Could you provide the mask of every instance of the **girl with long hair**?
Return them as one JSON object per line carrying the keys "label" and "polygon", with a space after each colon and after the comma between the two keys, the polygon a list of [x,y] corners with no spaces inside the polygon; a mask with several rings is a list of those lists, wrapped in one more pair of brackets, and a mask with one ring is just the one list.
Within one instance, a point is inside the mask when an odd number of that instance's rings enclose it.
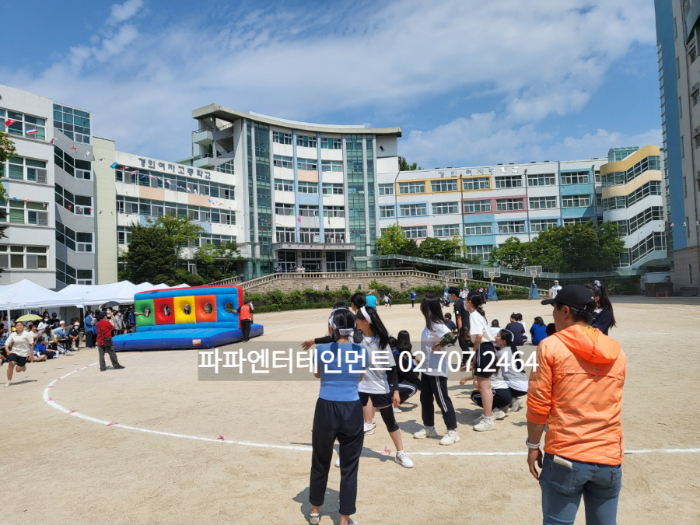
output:
{"label": "girl with long hair", "polygon": [[[400,400],[396,363],[389,342],[389,335],[375,308],[366,306],[360,308],[357,314],[357,326],[364,333],[363,345],[368,353],[368,364],[363,378],[359,385],[360,398],[363,405],[364,424],[368,435],[374,433],[375,428],[373,422],[375,410],[379,411],[388,431],[397,450],[395,461],[403,467],[411,468],[415,465],[404,451],[400,429],[395,419],[393,408],[399,406]],[[368,405],[371,398],[371,406]]]}
{"label": "girl with long hair", "polygon": [[495,425],[493,419],[493,396],[490,378],[495,371],[496,359],[493,343],[494,339],[486,320],[483,308],[484,300],[480,294],[474,294],[468,299],[467,308],[470,314],[470,333],[474,346],[475,357],[472,365],[476,388],[481,394],[482,405],[484,410],[483,415],[477,419],[473,428],[477,432],[495,430]]}
{"label": "girl with long hair", "polygon": [[543,318],[538,316],[534,318],[534,322],[530,329],[531,339],[532,344],[537,345],[541,341],[547,337],[546,330],[546,326],[543,320]]}
{"label": "girl with long hair", "polygon": [[447,390],[447,359],[442,355],[446,351],[441,344],[444,336],[451,333],[450,329],[446,326],[442,311],[440,300],[433,296],[424,296],[420,308],[425,320],[425,328],[422,333],[421,338],[422,357],[420,364],[423,368],[421,375],[421,393],[420,398],[424,428],[414,434],[414,438],[421,439],[429,437],[438,438],[434,425],[434,399],[437,403],[443,416],[447,431],[440,441],[440,445],[450,445],[459,441],[460,437],[457,433],[457,424],[455,411]]}
{"label": "girl with long hair", "polygon": [[594,297],[596,305],[596,309],[594,312],[592,326],[607,335],[610,328],[616,326],[616,322],[611,302],[603,285],[598,279],[584,286],[589,289]]}

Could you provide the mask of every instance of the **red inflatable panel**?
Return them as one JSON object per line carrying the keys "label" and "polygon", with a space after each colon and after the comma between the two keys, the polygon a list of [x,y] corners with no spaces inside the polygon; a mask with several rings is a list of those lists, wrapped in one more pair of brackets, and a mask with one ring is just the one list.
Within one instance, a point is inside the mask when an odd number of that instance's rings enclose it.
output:
{"label": "red inflatable panel", "polygon": [[155,313],[156,325],[162,325],[175,324],[175,320],[173,300],[175,298],[169,297],[171,298],[158,298],[154,299]]}
{"label": "red inflatable panel", "polygon": [[195,305],[196,321],[197,323],[204,322],[217,322],[217,296],[213,295],[202,295],[200,296],[195,296]]}

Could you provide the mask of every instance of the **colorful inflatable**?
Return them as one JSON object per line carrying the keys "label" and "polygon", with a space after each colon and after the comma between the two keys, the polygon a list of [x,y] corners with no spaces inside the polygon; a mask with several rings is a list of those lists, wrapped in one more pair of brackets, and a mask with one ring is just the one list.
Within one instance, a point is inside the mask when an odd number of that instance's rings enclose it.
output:
{"label": "colorful inflatable", "polygon": [[[136,333],[114,336],[113,341],[115,350],[188,349],[193,348],[209,348],[237,342],[243,339],[238,313],[234,312],[243,305],[244,292],[240,286],[225,285],[223,286],[206,286],[144,292],[138,293],[134,296],[135,311],[142,315],[136,315]],[[263,334],[263,325],[252,324],[250,336],[255,337]]]}

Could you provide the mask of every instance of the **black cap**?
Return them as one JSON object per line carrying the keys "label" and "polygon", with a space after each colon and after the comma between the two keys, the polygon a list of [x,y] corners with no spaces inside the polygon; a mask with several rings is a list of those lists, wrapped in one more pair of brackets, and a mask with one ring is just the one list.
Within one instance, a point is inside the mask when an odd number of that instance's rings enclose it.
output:
{"label": "black cap", "polygon": [[556,298],[548,299],[542,301],[541,304],[546,305],[556,303],[569,306],[581,310],[585,310],[590,303],[594,303],[595,299],[592,295],[590,290],[584,286],[576,284],[565,285],[557,294]]}

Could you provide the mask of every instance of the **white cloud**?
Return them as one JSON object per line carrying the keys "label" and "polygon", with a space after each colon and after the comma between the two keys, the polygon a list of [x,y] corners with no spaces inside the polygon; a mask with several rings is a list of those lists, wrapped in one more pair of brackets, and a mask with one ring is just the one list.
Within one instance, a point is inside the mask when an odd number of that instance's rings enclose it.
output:
{"label": "white cloud", "polygon": [[[94,110],[95,133],[116,139],[118,148],[171,158],[185,157],[190,151],[191,110],[214,101],[237,109],[308,121],[323,121],[327,115],[343,110],[362,111],[364,121],[382,114],[393,125],[401,125],[402,113],[445,94],[459,98],[482,94],[500,97],[501,103],[492,116],[476,115],[457,119],[430,132],[412,134],[406,145],[418,148],[447,127],[456,127],[486,150],[508,152],[508,143],[525,148],[536,139],[545,144],[548,135],[536,132],[532,124],[549,115],[568,115],[580,111],[603,81],[612,64],[638,43],[655,44],[653,6],[645,0],[501,0],[492,3],[481,0],[398,0],[388,3],[335,3],[333,9],[312,10],[287,4],[272,10],[223,13],[213,25],[211,18],[191,16],[176,25],[143,27],[135,16],[143,7],[143,0],[130,0],[113,6],[108,22],[115,27],[95,42],[86,37],[86,44],[72,49],[63,59],[41,73],[0,70],[0,76],[17,78],[20,86],[52,97],[59,101]],[[458,142],[433,142],[432,160],[442,165],[462,148]],[[495,124],[503,119],[512,123],[507,128]]]}
{"label": "white cloud", "polygon": [[117,24],[128,20],[135,16],[140,11],[143,6],[143,0],[127,0],[122,4],[113,4],[111,7],[111,12],[110,16],[107,20],[107,24]]}

